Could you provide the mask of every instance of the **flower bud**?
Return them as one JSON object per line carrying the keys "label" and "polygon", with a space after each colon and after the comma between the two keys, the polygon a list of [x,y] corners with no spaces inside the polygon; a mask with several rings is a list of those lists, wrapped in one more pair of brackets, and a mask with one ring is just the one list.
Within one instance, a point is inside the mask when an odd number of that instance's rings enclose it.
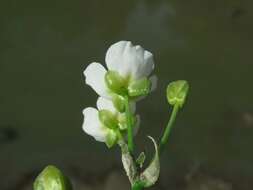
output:
{"label": "flower bud", "polygon": [[71,190],[72,188],[70,183],[68,179],[63,175],[61,171],[54,166],[47,166],[39,175],[36,179],[34,183],[34,190]]}
{"label": "flower bud", "polygon": [[172,82],[167,86],[167,99],[169,103],[170,104],[174,106],[175,105],[179,105],[177,106],[182,107],[186,99],[189,88],[189,85],[187,81],[183,80],[180,80]]}
{"label": "flower bud", "polygon": [[146,158],[146,156],[144,152],[141,152],[137,159],[136,160],[137,166],[138,164],[140,168],[142,168]]}

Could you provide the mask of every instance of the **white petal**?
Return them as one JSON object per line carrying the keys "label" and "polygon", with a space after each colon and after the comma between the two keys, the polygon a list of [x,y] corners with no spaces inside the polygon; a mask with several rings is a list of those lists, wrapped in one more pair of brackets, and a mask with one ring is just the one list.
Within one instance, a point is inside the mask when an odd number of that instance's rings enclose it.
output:
{"label": "white petal", "polygon": [[109,70],[111,70],[118,71],[122,61],[121,56],[123,54],[124,48],[126,45],[127,41],[120,41],[114,44],[109,47],[106,54],[105,61]]}
{"label": "white petal", "polygon": [[94,62],[90,64],[89,64],[86,69],[85,68],[84,74],[86,78],[86,84],[87,84],[93,88],[93,90],[95,90],[98,95],[109,98],[110,97],[108,93],[105,81],[105,75],[107,71],[106,70],[101,64]]}
{"label": "white petal", "polygon": [[112,101],[102,97],[99,97],[97,101],[97,107],[100,111],[101,110],[103,109],[108,110],[115,113],[117,111],[114,106]]}
{"label": "white petal", "polygon": [[98,112],[95,108],[89,107],[83,110],[84,120],[83,125],[82,127],[85,132],[89,135],[95,138],[97,141],[104,142],[106,141],[106,134],[107,136],[106,130],[101,124],[98,117]]}
{"label": "white petal", "polygon": [[157,86],[158,79],[156,75],[154,75],[149,78],[149,79],[151,82],[151,92],[155,90]]}
{"label": "white petal", "polygon": [[109,70],[113,70],[119,72],[122,76],[126,77],[131,76],[132,79],[138,79],[149,76],[153,70],[154,68],[154,64],[153,57],[152,53],[149,52],[145,50],[140,46],[139,45],[135,46],[129,41],[120,41],[110,46],[106,54],[106,63]]}

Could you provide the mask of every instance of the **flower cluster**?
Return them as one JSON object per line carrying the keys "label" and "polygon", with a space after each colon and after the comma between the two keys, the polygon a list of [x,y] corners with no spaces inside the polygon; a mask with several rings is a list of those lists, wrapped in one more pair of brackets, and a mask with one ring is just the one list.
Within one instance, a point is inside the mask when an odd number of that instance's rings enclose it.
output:
{"label": "flower cluster", "polygon": [[98,141],[105,142],[108,147],[112,147],[116,143],[125,136],[129,123],[133,128],[134,133],[136,134],[140,123],[140,119],[139,115],[135,114],[136,108],[136,102],[147,95],[156,88],[157,79],[156,75],[150,76],[154,68],[154,62],[152,53],[143,49],[140,45],[134,46],[130,41],[120,41],[110,46],[106,53],[105,60],[108,71],[101,64],[94,62],[88,65],[84,72],[86,84],[92,87],[95,92],[100,96],[97,101],[97,109],[90,107],[84,109],[83,112],[84,116],[83,129],[87,134],[94,137]]}
{"label": "flower cluster", "polygon": [[[140,123],[140,118],[136,111],[136,102],[146,96],[156,88],[157,79],[155,75],[150,76],[154,68],[153,54],[145,50],[139,45],[135,46],[129,41],[121,41],[112,45],[108,50],[105,59],[108,71],[100,64],[95,62],[88,65],[84,72],[86,84],[92,87],[99,96],[96,105],[97,108],[89,107],[83,110],[84,119],[83,126],[83,130],[89,135],[95,138],[95,140],[106,143],[109,148],[118,143],[121,150],[121,157],[123,166],[130,183],[132,190],[141,190],[153,186],[158,180],[160,173],[160,157],[165,148],[169,138],[170,132],[179,111],[184,105],[189,89],[189,83],[185,80],[179,80],[169,83],[166,90],[166,94],[169,105],[173,107],[168,123],[158,143],[153,137],[147,136],[152,140],[155,150],[153,157],[148,165],[144,168],[145,159],[146,157],[145,152],[141,152],[136,158],[133,136],[137,133]],[[47,166],[36,179],[34,183],[34,190],[39,190],[44,189],[51,190],[56,188],[61,189],[72,190],[72,187],[67,178],[58,169],[53,166]],[[127,136],[127,143],[125,138]]]}

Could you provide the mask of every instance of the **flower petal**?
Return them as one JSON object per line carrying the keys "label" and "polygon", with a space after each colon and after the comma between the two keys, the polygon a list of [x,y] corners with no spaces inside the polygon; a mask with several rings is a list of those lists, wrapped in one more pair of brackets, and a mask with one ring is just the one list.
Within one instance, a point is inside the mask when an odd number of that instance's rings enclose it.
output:
{"label": "flower petal", "polygon": [[105,127],[104,129],[100,122],[98,116],[98,110],[94,108],[90,107],[87,108],[83,110],[84,120],[83,125],[82,127],[85,132],[89,135],[95,138],[97,141],[104,142],[106,141],[106,137],[107,133]]}
{"label": "flower petal", "polygon": [[97,107],[99,110],[103,110],[104,108],[104,110],[108,110],[115,113],[117,111],[114,106],[112,101],[102,97],[99,97],[97,101]]}
{"label": "flower petal", "polygon": [[157,87],[157,85],[158,79],[156,75],[152,75],[149,79],[151,82],[151,92],[155,90]]}
{"label": "flower petal", "polygon": [[85,68],[84,74],[86,78],[85,82],[95,90],[98,95],[109,98],[111,96],[109,96],[105,81],[105,75],[107,71],[106,70],[101,64],[94,62],[90,64],[89,64],[86,69]]}
{"label": "flower petal", "polygon": [[122,53],[123,55],[124,48],[126,45],[127,41],[120,41],[110,46],[107,51],[105,59],[106,64],[109,70],[118,71],[119,71],[119,66],[120,68],[122,60],[121,57]]}
{"label": "flower petal", "polygon": [[140,46],[139,45],[135,46],[129,41],[120,41],[110,46],[106,54],[106,63],[109,70],[113,70],[119,72],[120,75],[124,77],[128,77],[130,75],[132,79],[138,79],[149,76],[153,70],[154,68],[153,54],[145,50]]}

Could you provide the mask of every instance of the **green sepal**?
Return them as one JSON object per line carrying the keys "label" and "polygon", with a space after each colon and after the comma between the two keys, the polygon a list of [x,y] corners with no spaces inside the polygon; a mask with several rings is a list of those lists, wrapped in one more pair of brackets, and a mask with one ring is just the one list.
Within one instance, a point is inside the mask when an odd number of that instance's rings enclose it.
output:
{"label": "green sepal", "polygon": [[118,72],[114,71],[108,71],[105,76],[105,81],[108,88],[113,92],[117,94],[126,95],[127,93],[126,84],[126,80],[124,78],[120,76]]}
{"label": "green sepal", "polygon": [[127,116],[124,112],[122,115],[121,113],[118,117],[118,122],[120,123],[118,123],[120,130],[126,130],[128,127],[127,120]]}
{"label": "green sepal", "polygon": [[139,80],[135,80],[131,82],[130,83],[128,87],[128,95],[131,97],[145,96],[146,95],[150,92],[151,86],[151,81],[146,78],[143,78]]}
{"label": "green sepal", "polygon": [[142,182],[138,180],[137,181],[136,180],[132,186],[132,190],[143,190],[144,185],[143,182]]}
{"label": "green sepal", "polygon": [[159,177],[160,171],[159,151],[157,145],[156,141],[150,136],[148,136],[152,141],[154,145],[155,149],[155,154],[153,159],[149,165],[140,175],[140,182],[143,186],[144,188],[149,187],[155,184]]}
{"label": "green sepal", "polygon": [[110,148],[114,146],[117,142],[118,140],[118,136],[116,132],[112,130],[109,130],[106,137],[106,142],[105,142],[108,148]]}
{"label": "green sepal", "polygon": [[[119,115],[118,118],[118,125],[120,130],[126,130],[128,127],[127,121],[127,117],[126,113],[123,113]],[[132,115],[128,117],[131,117],[131,119],[133,127],[135,127],[135,125],[137,121],[137,119],[135,115]]]}
{"label": "green sepal", "polygon": [[57,168],[55,166],[49,165],[41,172],[35,180],[33,185],[33,189],[36,190],[72,190],[72,186],[68,178],[62,174],[62,172]]}
{"label": "green sepal", "polygon": [[187,81],[183,80],[180,80],[172,82],[167,86],[167,99],[169,103],[169,104],[173,105],[173,106],[177,104],[180,108],[181,107],[184,105],[187,95],[187,94],[189,90],[189,85]]}
{"label": "green sepal", "polygon": [[118,124],[116,116],[110,111],[108,110],[99,110],[99,119],[102,124],[106,127],[110,129],[116,129]]}
{"label": "green sepal", "polygon": [[116,109],[120,112],[121,112],[121,113],[125,111],[125,101],[124,97],[121,96],[116,94],[113,94],[112,99],[113,104]]}
{"label": "green sepal", "polygon": [[144,152],[141,152],[137,159],[136,160],[136,164],[138,164],[140,168],[142,168],[146,158],[146,156]]}

